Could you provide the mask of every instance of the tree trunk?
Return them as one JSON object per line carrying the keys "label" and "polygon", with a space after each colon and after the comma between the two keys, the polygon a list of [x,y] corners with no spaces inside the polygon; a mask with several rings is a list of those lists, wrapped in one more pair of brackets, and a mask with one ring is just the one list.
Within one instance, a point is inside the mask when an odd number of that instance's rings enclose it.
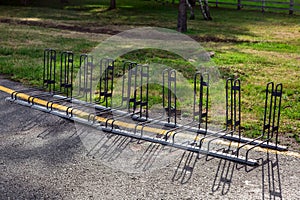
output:
{"label": "tree trunk", "polygon": [[187,30],[187,19],[186,4],[186,0],[180,0],[179,3],[178,12],[178,16],[177,31],[182,32],[186,32]]}
{"label": "tree trunk", "polygon": [[61,0],[59,1],[63,4],[65,4],[69,3],[69,0]]}
{"label": "tree trunk", "polygon": [[110,5],[109,10],[115,9],[116,7],[116,0],[110,0]]}
{"label": "tree trunk", "polygon": [[30,0],[21,0],[21,5],[26,6],[28,5],[29,1]]}

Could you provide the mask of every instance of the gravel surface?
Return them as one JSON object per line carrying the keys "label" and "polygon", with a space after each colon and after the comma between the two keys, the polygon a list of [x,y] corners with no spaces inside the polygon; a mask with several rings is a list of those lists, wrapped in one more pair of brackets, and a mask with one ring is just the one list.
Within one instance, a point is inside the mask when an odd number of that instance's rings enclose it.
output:
{"label": "gravel surface", "polygon": [[[299,199],[300,177],[300,157],[294,156],[264,152],[251,152],[251,158],[261,159],[259,167],[247,167],[224,160],[202,156],[198,160],[196,155],[191,153],[145,142],[140,142],[119,136],[115,136],[90,129],[61,118],[12,103],[4,101],[7,94],[0,92],[0,199],[292,199]],[[0,84],[19,90],[22,86],[4,79],[0,79]]]}

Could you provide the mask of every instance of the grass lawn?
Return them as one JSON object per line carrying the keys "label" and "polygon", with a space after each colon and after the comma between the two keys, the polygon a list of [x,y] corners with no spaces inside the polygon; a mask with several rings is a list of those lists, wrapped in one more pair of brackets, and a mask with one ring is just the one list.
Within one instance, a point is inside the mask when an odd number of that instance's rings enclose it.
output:
{"label": "grass lawn", "polygon": [[[286,146],[288,142],[299,142],[300,122],[300,23],[300,16],[275,13],[264,13],[253,11],[216,8],[212,8],[211,13],[214,21],[203,21],[200,12],[196,9],[196,20],[188,22],[188,35],[198,39],[201,44],[206,50],[216,52],[213,60],[219,68],[224,77],[231,76],[241,77],[242,83],[242,116],[244,134],[251,137],[257,136],[260,132],[262,124],[264,92],[266,83],[270,81],[283,83],[284,89],[282,108],[282,118],[280,131],[282,135],[281,140]],[[43,50],[48,47],[55,48],[59,50],[72,50],[77,54],[91,51],[99,42],[110,36],[106,34],[97,34],[97,29],[106,30],[121,31],[136,27],[153,26],[176,29],[177,15],[177,6],[170,4],[163,5],[154,1],[119,1],[116,10],[107,11],[108,1],[89,0],[80,5],[75,2],[60,8],[0,6],[0,20],[4,21],[10,19],[11,23],[0,23],[0,73],[9,75],[12,79],[35,85],[39,85],[42,71],[42,62]],[[179,69],[183,69],[188,63],[173,55],[167,55],[163,52],[154,52],[131,53],[124,57],[142,62],[151,60],[169,64]],[[84,27],[89,28],[90,32],[83,32],[77,27]],[[21,25],[19,21],[30,21],[29,25]],[[186,72],[187,77],[193,76]]]}

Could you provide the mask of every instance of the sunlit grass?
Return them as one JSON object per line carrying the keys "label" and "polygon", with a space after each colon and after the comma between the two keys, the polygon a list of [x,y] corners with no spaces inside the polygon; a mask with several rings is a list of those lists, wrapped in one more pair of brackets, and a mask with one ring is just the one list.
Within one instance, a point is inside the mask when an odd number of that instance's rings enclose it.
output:
{"label": "sunlit grass", "polygon": [[[268,81],[283,82],[284,90],[282,108],[282,125],[279,132],[290,133],[296,141],[300,130],[300,27],[300,16],[289,16],[285,14],[263,13],[244,10],[240,11],[227,9],[211,8],[213,21],[203,21],[199,10],[196,10],[196,20],[188,22],[188,34],[200,40],[202,45],[209,51],[215,51],[213,61],[218,66],[223,78],[230,77],[239,77],[242,81],[242,89],[243,131],[248,136],[256,136],[261,133],[265,86]],[[118,2],[118,10],[107,11],[108,1],[100,2],[91,0],[80,4],[67,5],[63,9],[31,7],[0,6],[0,18],[6,18],[18,20],[33,20],[44,23],[62,24],[76,27],[103,28],[121,30],[137,27],[148,26],[155,26],[176,29],[177,7],[169,4],[165,5],[151,1],[124,1]],[[68,50],[74,50],[78,66],[78,54],[89,52],[108,36],[99,34],[42,27],[0,23],[0,74],[9,74],[12,79],[35,85],[41,84],[42,62],[43,50],[48,47],[54,48],[59,51]],[[193,76],[194,70],[190,63],[173,54],[158,50],[145,50],[128,53],[121,58],[132,60],[142,63],[158,63],[176,68],[190,80]],[[151,96],[155,97],[149,101],[153,105],[162,99],[156,98],[158,86],[152,86]],[[215,98],[223,98],[221,94]]]}

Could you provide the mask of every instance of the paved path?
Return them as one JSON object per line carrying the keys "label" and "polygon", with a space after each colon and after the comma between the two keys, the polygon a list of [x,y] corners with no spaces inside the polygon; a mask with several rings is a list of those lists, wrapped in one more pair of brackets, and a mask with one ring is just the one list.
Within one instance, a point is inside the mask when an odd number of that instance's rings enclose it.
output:
{"label": "paved path", "polygon": [[[64,119],[4,101],[7,94],[0,92],[0,199],[135,199],[292,199],[299,199],[300,193],[300,162],[299,153],[293,156],[285,154],[277,154],[273,152],[253,152],[250,157],[260,159],[261,166],[256,167],[247,167],[223,160],[202,156],[198,160],[196,155],[191,153],[145,142],[141,144],[133,140],[119,136],[114,136],[80,126]],[[15,89],[21,89],[20,85],[0,78],[0,84]]]}

